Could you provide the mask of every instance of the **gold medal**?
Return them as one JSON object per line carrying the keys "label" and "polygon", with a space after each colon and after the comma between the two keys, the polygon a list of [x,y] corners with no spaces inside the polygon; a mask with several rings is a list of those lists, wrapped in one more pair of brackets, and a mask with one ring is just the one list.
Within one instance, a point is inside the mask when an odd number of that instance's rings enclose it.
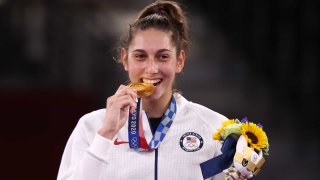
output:
{"label": "gold medal", "polygon": [[152,95],[153,92],[155,87],[153,84],[145,83],[130,83],[128,86],[136,90],[137,91],[137,95],[142,98],[145,97]]}

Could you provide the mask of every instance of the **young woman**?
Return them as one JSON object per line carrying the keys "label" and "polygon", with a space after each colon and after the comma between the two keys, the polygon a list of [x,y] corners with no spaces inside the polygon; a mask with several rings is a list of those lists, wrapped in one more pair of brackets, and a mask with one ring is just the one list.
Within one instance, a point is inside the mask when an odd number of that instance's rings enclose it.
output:
{"label": "young woman", "polygon": [[[71,135],[64,152],[58,176],[59,180],[133,179],[145,180],[156,179],[166,180],[171,179],[189,179],[194,180],[203,179],[199,164],[220,154],[221,143],[212,140],[212,133],[221,126],[221,122],[227,118],[205,107],[187,100],[173,89],[176,77],[184,68],[188,46],[187,21],[183,11],[177,3],[169,1],[158,1],[149,5],[142,10],[135,21],[131,25],[128,31],[127,37],[122,44],[121,51],[121,62],[132,83],[154,84],[154,89],[152,95],[145,97],[139,96],[135,88],[127,85],[121,85],[115,93],[107,99],[106,109],[95,111],[83,116]],[[221,173],[212,179],[222,179]]]}

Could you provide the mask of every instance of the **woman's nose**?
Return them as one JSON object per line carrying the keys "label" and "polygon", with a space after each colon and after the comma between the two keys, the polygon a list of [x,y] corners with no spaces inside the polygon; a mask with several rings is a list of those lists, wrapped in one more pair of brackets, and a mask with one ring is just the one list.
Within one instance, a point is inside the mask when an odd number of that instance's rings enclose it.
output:
{"label": "woman's nose", "polygon": [[147,64],[146,71],[151,74],[159,73],[158,72],[159,69],[158,64],[154,58],[150,58],[152,59],[149,59]]}

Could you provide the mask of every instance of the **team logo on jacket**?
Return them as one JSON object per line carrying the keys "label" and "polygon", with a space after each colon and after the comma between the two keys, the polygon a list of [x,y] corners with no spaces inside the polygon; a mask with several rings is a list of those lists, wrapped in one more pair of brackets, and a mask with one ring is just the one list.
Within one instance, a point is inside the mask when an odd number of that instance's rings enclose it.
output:
{"label": "team logo on jacket", "polygon": [[203,138],[198,134],[194,132],[186,132],[180,139],[180,146],[184,151],[189,152],[193,152],[197,151],[201,149],[203,145]]}

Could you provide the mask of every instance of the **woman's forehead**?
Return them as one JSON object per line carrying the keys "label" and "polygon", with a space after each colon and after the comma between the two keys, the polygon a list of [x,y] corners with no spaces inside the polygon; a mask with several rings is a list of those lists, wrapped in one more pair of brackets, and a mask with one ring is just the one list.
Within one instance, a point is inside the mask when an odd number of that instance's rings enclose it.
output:
{"label": "woman's forehead", "polygon": [[133,51],[136,49],[141,49],[146,51],[151,50],[167,49],[173,51],[175,48],[172,42],[171,35],[171,33],[151,28],[150,29],[144,30],[140,30],[135,33],[131,43],[129,47],[129,51]]}

